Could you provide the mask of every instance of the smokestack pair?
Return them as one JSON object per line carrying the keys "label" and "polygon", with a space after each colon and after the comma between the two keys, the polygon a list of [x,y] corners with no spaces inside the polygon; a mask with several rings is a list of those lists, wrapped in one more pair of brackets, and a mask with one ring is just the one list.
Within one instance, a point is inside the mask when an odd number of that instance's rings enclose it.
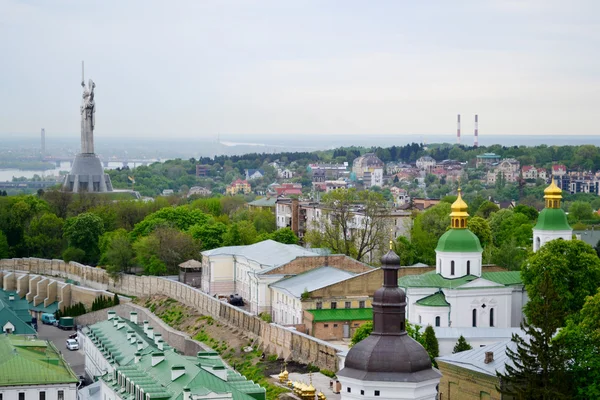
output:
{"label": "smokestack pair", "polygon": [[[475,115],[475,120],[474,141],[474,147],[478,147],[478,115]],[[461,144],[461,135],[460,118],[460,114],[458,114],[457,117],[457,144]]]}

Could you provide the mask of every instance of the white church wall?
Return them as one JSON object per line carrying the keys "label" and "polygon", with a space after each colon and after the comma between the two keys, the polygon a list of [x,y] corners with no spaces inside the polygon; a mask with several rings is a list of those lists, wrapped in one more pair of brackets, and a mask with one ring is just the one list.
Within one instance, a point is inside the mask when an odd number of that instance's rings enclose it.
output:
{"label": "white church wall", "polygon": [[420,325],[426,326],[430,325],[434,327],[437,326],[436,322],[436,318],[439,317],[440,327],[447,327],[449,322],[450,316],[450,307],[440,307],[422,306],[415,303],[415,307],[416,319]]}
{"label": "white church wall", "polygon": [[340,394],[342,400],[353,400],[357,399],[364,400],[380,400],[384,399],[395,400],[435,400],[437,393],[436,387],[439,383],[440,379],[433,379],[428,381],[416,383],[408,382],[394,382],[384,381],[380,382],[374,381],[364,381],[343,377],[339,377],[342,388]]}
{"label": "white church wall", "polygon": [[[437,261],[436,262],[436,272],[441,274],[444,278],[452,279],[468,275],[467,270],[469,270],[469,274],[479,276],[481,276],[482,257],[480,253],[443,252],[436,252]],[[451,273],[452,261],[454,261],[454,274]],[[470,268],[467,267],[469,261]]]}
{"label": "white church wall", "polygon": [[533,232],[533,251],[535,252],[539,250],[542,246],[551,241],[557,239],[561,238],[565,240],[572,240],[572,230],[553,231],[534,229]]}
{"label": "white church wall", "polygon": [[446,300],[450,304],[451,316],[450,327],[473,327],[473,310],[476,310],[476,327],[490,327],[490,310],[493,309],[493,319],[494,327],[503,328],[511,327],[511,317],[512,311],[511,306],[512,292],[512,288],[484,288],[480,289],[460,290],[448,289],[444,289]]}

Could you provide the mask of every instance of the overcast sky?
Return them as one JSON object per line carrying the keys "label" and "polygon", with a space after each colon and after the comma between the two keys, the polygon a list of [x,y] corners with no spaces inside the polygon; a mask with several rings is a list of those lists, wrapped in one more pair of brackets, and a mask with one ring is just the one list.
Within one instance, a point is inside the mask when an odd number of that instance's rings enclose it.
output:
{"label": "overcast sky", "polygon": [[85,75],[96,82],[96,133],[107,136],[204,137],[232,134],[453,134],[457,113],[462,115],[464,133],[473,131],[473,115],[479,113],[481,133],[492,134],[598,135],[600,98],[600,1],[530,0],[416,1],[289,0],[189,1],[110,1],[0,0],[0,133],[37,133],[41,127],[55,134],[79,134],[81,60],[85,60]]}

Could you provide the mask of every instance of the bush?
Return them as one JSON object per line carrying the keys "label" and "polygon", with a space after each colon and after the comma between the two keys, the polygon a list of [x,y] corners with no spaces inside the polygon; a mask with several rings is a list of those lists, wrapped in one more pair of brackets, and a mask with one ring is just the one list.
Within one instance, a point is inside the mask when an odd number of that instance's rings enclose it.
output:
{"label": "bush", "polygon": [[453,350],[453,353],[458,353],[464,351],[473,349],[472,348],[472,346],[467,342],[465,338],[461,335],[458,340]]}
{"label": "bush", "polygon": [[73,247],[68,247],[63,253],[63,260],[66,264],[72,261],[79,262],[83,262],[85,259],[85,255],[86,257],[85,251],[81,249]]}
{"label": "bush", "polygon": [[259,314],[259,317],[264,321],[268,323],[271,323],[272,321],[272,317],[269,313],[265,312],[263,312]]}
{"label": "bush", "polygon": [[322,374],[330,378],[336,379],[336,375],[333,371],[325,369],[321,369],[320,372]]}

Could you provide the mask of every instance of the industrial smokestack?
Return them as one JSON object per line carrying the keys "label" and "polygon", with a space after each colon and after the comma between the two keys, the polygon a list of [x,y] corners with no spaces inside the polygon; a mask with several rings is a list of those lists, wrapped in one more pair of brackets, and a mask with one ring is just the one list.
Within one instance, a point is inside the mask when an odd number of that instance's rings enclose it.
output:
{"label": "industrial smokestack", "polygon": [[44,155],[45,155],[46,151],[45,138],[45,130],[43,127],[41,130],[41,154]]}
{"label": "industrial smokestack", "polygon": [[458,114],[457,119],[457,144],[460,144],[461,142],[461,137],[460,120],[460,114]]}
{"label": "industrial smokestack", "polygon": [[476,113],[475,117],[475,121],[474,138],[474,147],[478,147],[478,116]]}

